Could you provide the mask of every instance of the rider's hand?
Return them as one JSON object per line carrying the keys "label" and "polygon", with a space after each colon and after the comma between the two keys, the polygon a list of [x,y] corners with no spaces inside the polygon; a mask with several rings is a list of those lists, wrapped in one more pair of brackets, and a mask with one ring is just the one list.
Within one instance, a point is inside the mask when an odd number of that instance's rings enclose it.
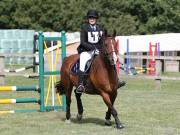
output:
{"label": "rider's hand", "polygon": [[94,53],[97,55],[99,55],[99,50],[97,49],[96,48]]}

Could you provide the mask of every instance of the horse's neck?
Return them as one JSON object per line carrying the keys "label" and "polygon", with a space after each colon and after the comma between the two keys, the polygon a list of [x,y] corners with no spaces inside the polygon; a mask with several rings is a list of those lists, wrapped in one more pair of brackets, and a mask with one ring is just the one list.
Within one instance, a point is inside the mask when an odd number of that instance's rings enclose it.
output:
{"label": "horse's neck", "polygon": [[103,55],[100,56],[102,60],[103,61],[107,71],[109,78],[111,82],[111,83],[116,84],[118,83],[118,78],[117,73],[115,67],[115,66],[110,65],[104,57]]}

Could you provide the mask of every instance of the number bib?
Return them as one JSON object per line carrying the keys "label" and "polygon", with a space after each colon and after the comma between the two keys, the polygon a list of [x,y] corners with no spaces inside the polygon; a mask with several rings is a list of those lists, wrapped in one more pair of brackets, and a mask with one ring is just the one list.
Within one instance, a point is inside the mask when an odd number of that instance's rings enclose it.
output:
{"label": "number bib", "polygon": [[93,32],[88,32],[88,42],[93,43],[98,43],[100,39],[100,38],[102,35],[102,31],[100,31],[100,33],[97,31]]}

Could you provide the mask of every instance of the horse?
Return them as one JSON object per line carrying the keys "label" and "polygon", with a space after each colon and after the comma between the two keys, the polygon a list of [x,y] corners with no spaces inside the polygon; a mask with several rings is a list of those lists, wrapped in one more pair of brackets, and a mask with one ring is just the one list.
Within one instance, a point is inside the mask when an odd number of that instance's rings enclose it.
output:
{"label": "horse", "polygon": [[[115,36],[116,36],[115,32],[111,35],[107,35],[107,32],[105,32],[102,37],[102,49],[100,50],[100,54],[95,57],[92,62],[91,66],[89,70],[89,73],[86,79],[85,88],[86,89],[84,93],[88,94],[92,94],[99,95],[101,96],[105,104],[107,105],[108,109],[105,116],[105,125],[110,126],[111,126],[111,115],[114,117],[116,126],[117,129],[121,129],[124,128],[119,119],[118,114],[115,108],[114,107],[114,103],[117,96],[117,88],[118,78],[115,66],[117,58],[116,56],[118,51],[116,47],[117,41],[116,43]],[[71,74],[71,69],[72,67],[79,58],[79,54],[75,54],[65,58],[62,64],[61,71],[61,81],[57,82],[56,87],[56,92],[60,94],[60,95],[65,94],[66,96],[66,121],[70,121],[71,116],[70,109],[71,101],[71,97],[73,86],[77,87],[78,83],[78,79],[76,74]],[[78,120],[81,120],[83,115],[83,107],[81,99],[81,94],[75,92],[77,103],[78,112],[77,117]]]}

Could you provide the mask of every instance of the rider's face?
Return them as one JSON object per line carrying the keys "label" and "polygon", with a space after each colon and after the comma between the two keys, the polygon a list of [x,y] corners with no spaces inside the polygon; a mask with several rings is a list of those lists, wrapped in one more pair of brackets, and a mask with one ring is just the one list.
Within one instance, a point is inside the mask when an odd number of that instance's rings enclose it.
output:
{"label": "rider's face", "polygon": [[89,17],[91,18],[88,19],[89,23],[89,24],[93,25],[96,24],[96,18]]}

